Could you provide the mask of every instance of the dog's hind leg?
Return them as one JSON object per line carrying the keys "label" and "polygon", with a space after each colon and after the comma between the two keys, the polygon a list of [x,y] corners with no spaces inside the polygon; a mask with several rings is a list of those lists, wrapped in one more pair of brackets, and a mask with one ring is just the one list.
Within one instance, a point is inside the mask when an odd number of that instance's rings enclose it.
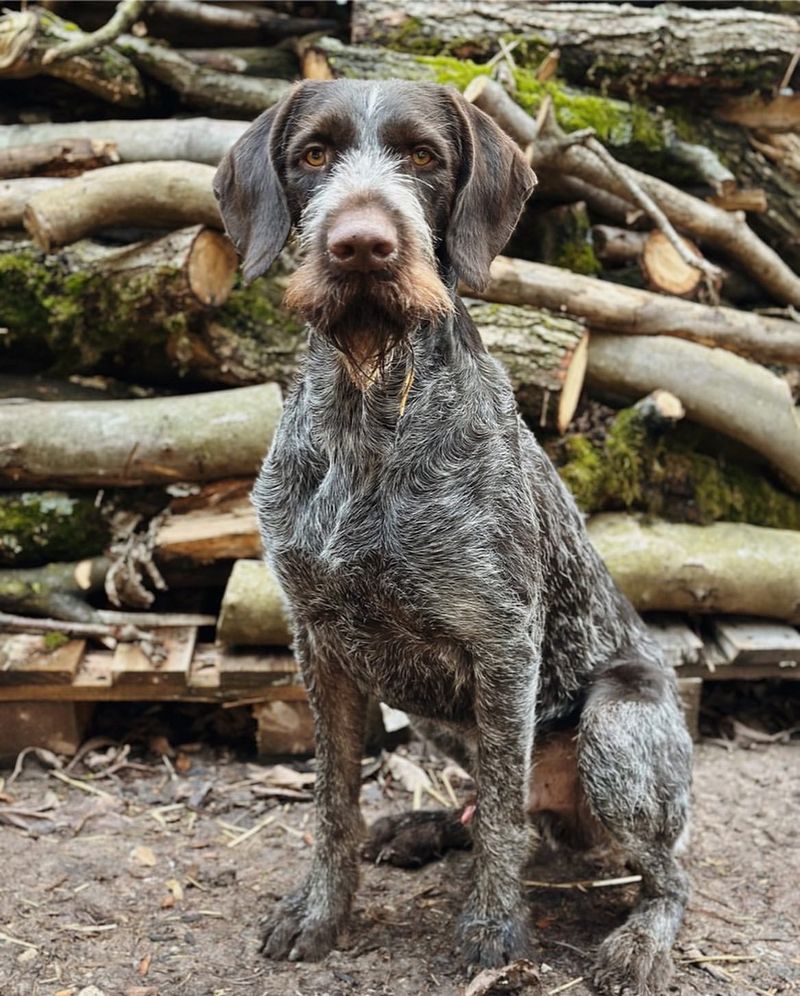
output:
{"label": "dog's hind leg", "polygon": [[662,992],[670,979],[672,965],[670,952],[683,916],[688,897],[688,879],[675,857],[687,829],[691,778],[691,745],[671,674],[642,658],[613,663],[597,678],[588,695],[579,726],[577,761],[581,782],[591,811],[625,853],[630,868],[642,876],[640,900],[626,921],[600,944],[593,978],[600,993],[616,996],[647,996]]}

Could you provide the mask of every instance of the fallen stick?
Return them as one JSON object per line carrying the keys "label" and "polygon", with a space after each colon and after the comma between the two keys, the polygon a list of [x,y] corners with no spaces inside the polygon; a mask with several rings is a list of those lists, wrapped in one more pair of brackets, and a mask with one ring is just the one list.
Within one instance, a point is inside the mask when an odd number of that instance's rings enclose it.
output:
{"label": "fallen stick", "polygon": [[178,481],[200,481],[255,474],[269,445],[281,411],[281,391],[275,383],[202,394],[138,400],[82,402],[46,402],[30,401],[0,405],[0,484],[5,487],[25,487],[35,484],[59,484],[74,487],[154,485]]}
{"label": "fallen stick", "polygon": [[112,142],[94,139],[72,138],[54,142],[36,143],[0,151],[0,178],[43,176],[66,177],[79,175],[85,171],[115,164],[120,161],[116,148]]}
{"label": "fallen stick", "polygon": [[680,399],[690,419],[743,443],[767,460],[793,490],[800,491],[800,419],[787,382],[759,365],[728,352],[665,336],[656,337],[595,334],[590,341],[587,375],[590,387],[607,395],[640,398],[659,388],[665,389]]}
{"label": "fallen stick", "polygon": [[573,273],[557,267],[500,256],[492,263],[490,284],[480,294],[468,289],[469,293],[490,301],[509,304],[528,304],[570,314],[584,319],[591,329],[629,334],[673,336],[725,349],[764,362],[800,364],[800,323],[763,316],[726,307],[713,307],[662,295]]}
{"label": "fallen stick", "polygon": [[28,202],[23,217],[25,227],[42,250],[49,253],[56,247],[73,242],[97,230],[115,226],[172,227],[199,224],[222,228],[218,207],[211,186],[214,168],[203,164],[171,161],[117,165],[96,170],[87,175],[73,179],[60,187],[35,194]]}
{"label": "fallen stick", "polygon": [[85,36],[75,25],[63,20],[50,11],[38,7],[21,11],[5,10],[0,18],[0,78],[26,79],[41,75],[48,75],[65,81],[105,100],[123,107],[136,108],[144,102],[146,92],[136,66],[115,48],[107,45],[93,51],[47,65],[43,61],[47,52],[63,44],[71,44]]}
{"label": "fallen stick", "polygon": [[541,136],[534,122],[513,100],[500,85],[487,77],[477,77],[464,93],[475,104],[498,121],[521,146],[525,147],[532,166],[537,170],[548,167],[576,177],[632,203],[631,185],[637,187],[673,225],[726,255],[781,303],[800,305],[800,277],[748,227],[743,216],[728,212],[682,191],[666,182],[616,162],[614,171],[593,151],[576,142],[570,144],[570,136],[553,135],[556,126],[551,120],[548,136]]}
{"label": "fallen stick", "polygon": [[88,53],[113,42],[123,33],[127,31],[141,15],[145,7],[146,0],[121,0],[107,23],[95,31],[72,40],[63,42],[47,50],[42,57],[42,65],[46,66]]}
{"label": "fallen stick", "polygon": [[114,142],[120,161],[124,163],[160,160],[181,160],[216,165],[249,125],[249,121],[242,121],[201,117],[186,118],[114,120],[0,125],[0,149],[4,150],[41,142],[54,142],[81,136],[91,140]]}
{"label": "fallen stick", "polygon": [[143,72],[175,90],[187,106],[215,109],[222,112],[254,116],[270,107],[291,89],[292,84],[288,80],[238,76],[200,66],[168,47],[126,34],[118,41],[118,46]]}
{"label": "fallen stick", "polygon": [[247,5],[247,9],[236,8],[228,4],[201,2],[197,0],[150,0],[149,11],[166,19],[217,31],[229,31],[258,32],[277,40],[324,31],[337,30],[337,21],[326,18],[307,18],[293,17],[281,12],[254,5]]}
{"label": "fallen stick", "polygon": [[623,514],[610,513],[593,517],[589,522],[589,534],[616,582],[640,611],[710,612],[757,615],[800,623],[800,532],[768,529],[739,523],[717,523],[707,526],[674,524]]}
{"label": "fallen stick", "polygon": [[132,623],[118,624],[90,623],[70,621],[61,619],[46,619],[8,614],[0,611],[0,631],[22,633],[59,633],[76,637],[106,638],[114,642],[111,648],[118,642],[133,642],[145,638],[147,634],[138,629]]}

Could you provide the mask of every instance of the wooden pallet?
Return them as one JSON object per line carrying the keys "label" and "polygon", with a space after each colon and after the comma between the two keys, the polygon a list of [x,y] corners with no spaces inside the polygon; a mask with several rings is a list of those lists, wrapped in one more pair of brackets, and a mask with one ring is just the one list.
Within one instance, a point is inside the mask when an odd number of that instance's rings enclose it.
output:
{"label": "wooden pallet", "polygon": [[[260,750],[270,753],[308,752],[310,744],[310,717],[305,690],[295,660],[288,651],[272,649],[239,651],[197,641],[197,630],[189,626],[157,630],[157,642],[145,649],[137,644],[119,644],[114,651],[92,649],[84,640],[72,640],[49,650],[46,637],[24,634],[0,636],[0,754],[7,755],[33,742],[64,751],[67,745],[80,739],[86,703],[136,701],[189,701],[251,706],[257,722]],[[800,628],[746,617],[708,617],[698,620],[661,614],[647,617],[648,628],[678,675],[689,724],[695,731],[702,681],[769,678],[800,679]]]}

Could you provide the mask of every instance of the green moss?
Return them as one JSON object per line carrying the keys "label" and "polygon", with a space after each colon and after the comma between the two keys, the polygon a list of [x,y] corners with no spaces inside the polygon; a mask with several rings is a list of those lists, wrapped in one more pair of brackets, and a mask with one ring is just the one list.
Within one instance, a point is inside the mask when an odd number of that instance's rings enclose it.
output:
{"label": "green moss", "polygon": [[0,495],[0,567],[34,566],[50,562],[75,560],[101,552],[109,538],[109,528],[103,511],[95,505],[93,498],[71,495],[61,492],[12,492]]}
{"label": "green moss", "polygon": [[45,650],[52,652],[57,650],[67,644],[70,640],[69,636],[61,632],[49,632],[43,636],[43,642]]}
{"label": "green moss", "polygon": [[800,530],[800,499],[778,489],[760,474],[736,465],[729,465],[724,458],[698,452],[694,448],[695,439],[691,431],[679,429],[657,438],[650,433],[635,408],[620,411],[607,430],[603,444],[595,443],[580,434],[566,438],[555,455],[560,474],[584,511],[627,510],[643,511],[667,519],[705,524],[720,520],[742,522],[769,527]]}

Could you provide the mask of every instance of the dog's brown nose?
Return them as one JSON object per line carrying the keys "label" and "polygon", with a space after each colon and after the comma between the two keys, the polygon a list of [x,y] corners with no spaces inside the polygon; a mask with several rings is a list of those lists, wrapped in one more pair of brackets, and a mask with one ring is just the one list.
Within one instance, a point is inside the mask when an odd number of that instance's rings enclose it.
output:
{"label": "dog's brown nose", "polygon": [[390,218],[383,212],[374,208],[346,211],[334,221],[329,230],[327,238],[327,248],[332,262],[337,269],[364,273],[382,269],[390,262],[396,253],[398,240],[396,227]]}

